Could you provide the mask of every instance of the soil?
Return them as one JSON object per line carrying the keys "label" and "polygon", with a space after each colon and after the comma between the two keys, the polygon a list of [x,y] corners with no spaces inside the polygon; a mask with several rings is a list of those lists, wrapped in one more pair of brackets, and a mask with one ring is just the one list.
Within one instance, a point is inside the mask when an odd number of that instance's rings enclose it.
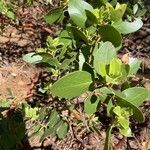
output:
{"label": "soil", "polygon": [[[5,98],[8,92],[8,89],[11,89],[13,93],[17,98],[16,103],[18,103],[24,99],[41,81],[42,78],[46,76],[47,80],[51,77],[45,69],[37,66],[27,64],[22,61],[22,56],[25,54],[36,50],[36,48],[45,47],[46,38],[48,35],[55,36],[55,33],[58,29],[58,25],[54,26],[47,26],[42,19],[42,15],[46,13],[53,6],[42,5],[38,6],[36,2],[33,6],[25,8],[20,8],[16,11],[20,22],[19,26],[14,23],[4,22],[5,28],[0,35],[0,77],[1,95],[0,99]],[[106,128],[109,122],[101,110],[99,115],[104,116],[103,120],[104,124],[97,125],[101,135],[91,132],[83,122],[79,127],[75,122],[69,121],[70,130],[65,139],[59,140],[56,138],[49,137],[42,145],[38,141],[38,137],[29,141],[27,137],[22,143],[22,147],[17,149],[28,150],[68,150],[102,150],[105,140],[106,135],[105,134]],[[123,48],[119,52],[119,57],[121,57],[125,54],[128,54],[133,57],[139,58],[142,62],[141,70],[139,72],[138,76],[132,78],[133,84],[139,84],[147,88],[150,88],[150,18],[148,17],[143,18],[144,26],[137,32],[126,37],[123,41]],[[117,129],[113,129],[113,134],[111,139],[112,143],[111,146],[113,150],[150,150],[150,103],[147,99],[141,108],[145,116],[145,123],[140,124],[133,120],[131,126],[133,133],[133,138],[125,138],[118,133]],[[82,108],[78,108],[77,111],[80,116],[84,116],[82,113]],[[36,95],[32,94],[31,98]],[[36,89],[34,92],[36,93]]]}

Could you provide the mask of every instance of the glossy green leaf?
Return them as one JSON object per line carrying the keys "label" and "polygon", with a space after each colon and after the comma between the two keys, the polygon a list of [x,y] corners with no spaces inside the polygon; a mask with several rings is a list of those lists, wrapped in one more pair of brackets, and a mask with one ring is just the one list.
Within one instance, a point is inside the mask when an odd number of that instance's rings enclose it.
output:
{"label": "glossy green leaf", "polygon": [[135,32],[140,29],[143,25],[143,21],[142,23],[141,19],[137,19],[133,22],[129,22],[125,21],[121,22],[123,21],[113,24],[113,25],[119,32],[123,34],[127,34]]}
{"label": "glossy green leaf", "polygon": [[93,10],[92,6],[83,0],[69,0],[68,7],[68,11],[71,19],[74,23],[80,27],[85,27],[86,22],[87,18],[85,9],[86,10],[87,10],[91,12],[93,11]]}
{"label": "glossy green leaf", "polygon": [[56,8],[54,9],[49,12],[48,11],[48,15],[47,13],[44,18],[45,18],[46,22],[47,23],[51,25],[52,24],[59,21],[60,20],[62,20],[64,16],[63,12],[63,8]]}
{"label": "glossy green leaf", "polygon": [[122,93],[126,96],[125,99],[134,105],[138,107],[139,106],[144,102],[144,100],[148,98],[148,95],[149,93],[147,89],[142,87],[132,87],[134,88],[129,88],[123,91]]}
{"label": "glossy green leaf", "polygon": [[83,71],[77,71],[73,72],[63,77],[53,84],[51,88],[51,91],[53,95],[58,96],[64,98],[69,98],[69,99],[74,97],[79,96],[85,92],[89,90],[89,87],[92,82],[91,76],[92,75],[87,72]]}
{"label": "glossy green leaf", "polygon": [[121,45],[122,39],[122,38],[119,32],[118,33],[118,29],[117,31],[113,26],[109,25],[102,25],[104,26],[100,26],[99,31],[99,33],[101,37],[104,42],[109,41],[116,47],[119,47]]}
{"label": "glossy green leaf", "polygon": [[85,99],[84,105],[84,109],[85,113],[90,114],[90,115],[95,113],[97,111],[99,104],[100,101],[98,97],[94,95],[92,96],[90,96]]}
{"label": "glossy green leaf", "polygon": [[112,126],[108,128],[106,132],[106,137],[105,141],[104,150],[110,150],[110,144],[111,136]]}
{"label": "glossy green leaf", "polygon": [[65,122],[63,122],[57,130],[56,132],[58,136],[59,139],[63,139],[66,135],[68,131],[68,124]]}

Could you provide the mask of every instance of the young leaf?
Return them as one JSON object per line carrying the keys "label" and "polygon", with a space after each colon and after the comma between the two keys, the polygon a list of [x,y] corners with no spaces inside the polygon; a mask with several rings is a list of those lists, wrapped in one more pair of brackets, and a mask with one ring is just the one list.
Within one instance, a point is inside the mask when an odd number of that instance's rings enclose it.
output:
{"label": "young leaf", "polygon": [[112,59],[116,57],[116,51],[113,45],[109,42],[105,42],[105,44],[104,42],[96,52],[95,50],[94,57],[94,67],[97,73],[103,76],[106,76],[106,65],[109,64]]}
{"label": "young leaf", "polygon": [[84,103],[84,109],[85,113],[90,114],[90,115],[95,113],[96,112],[100,101],[98,97],[94,95],[92,96],[87,97]]}
{"label": "young leaf", "polygon": [[118,116],[118,123],[125,129],[129,128],[129,120],[128,120],[125,118],[120,116],[119,118]]}
{"label": "young leaf", "polygon": [[112,59],[111,63],[110,61],[109,75],[110,77],[115,78],[121,75],[121,68],[122,70],[121,66],[122,68],[122,63],[120,59],[114,58],[116,59]]}
{"label": "young leaf", "polygon": [[123,91],[122,93],[126,96],[125,99],[134,105],[138,107],[139,106],[143,103],[146,98],[148,98],[148,95],[149,93],[147,89],[142,87],[132,87],[134,88],[129,88]]}
{"label": "young leaf", "polygon": [[121,45],[122,39],[121,35],[113,26],[109,25],[102,25],[104,26],[100,26],[99,31],[99,33],[101,37],[104,42],[109,41],[116,47],[119,47]]}
{"label": "young leaf", "polygon": [[121,4],[121,6],[118,2],[115,9],[111,11],[111,20],[116,21],[120,21],[118,20],[122,19],[123,16],[126,10],[126,6],[128,5],[124,4]]}
{"label": "young leaf", "polygon": [[83,93],[89,90],[89,87],[92,82],[91,75],[90,73],[83,71],[76,71],[74,72],[69,74],[63,77],[53,84],[51,88],[51,91],[53,95],[58,96],[63,98],[67,98],[70,99],[74,97],[78,96]]}
{"label": "young leaf", "polygon": [[86,10],[87,10],[91,12],[91,14],[93,10],[92,6],[83,0],[69,0],[68,7],[68,11],[71,18],[74,23],[80,27],[85,27],[85,25],[87,18],[85,9]]}
{"label": "young leaf", "polygon": [[132,109],[133,111],[133,117],[139,121],[139,122],[143,122],[144,121],[144,117],[142,112],[134,105],[128,101],[122,98],[117,98],[117,105],[119,105],[121,107],[128,107]]}
{"label": "young leaf", "polygon": [[110,144],[111,136],[112,126],[111,126],[107,129],[106,133],[106,137],[105,141],[104,150],[110,150]]}
{"label": "young leaf", "polygon": [[143,21],[142,23],[141,19],[137,19],[133,22],[129,22],[125,21],[126,22],[119,22],[112,25],[119,31],[119,32],[123,34],[127,34],[135,32],[140,29],[143,25]]}
{"label": "young leaf", "polygon": [[126,137],[131,137],[132,132],[130,128],[131,127],[126,128],[122,128],[120,127],[119,129],[120,133]]}

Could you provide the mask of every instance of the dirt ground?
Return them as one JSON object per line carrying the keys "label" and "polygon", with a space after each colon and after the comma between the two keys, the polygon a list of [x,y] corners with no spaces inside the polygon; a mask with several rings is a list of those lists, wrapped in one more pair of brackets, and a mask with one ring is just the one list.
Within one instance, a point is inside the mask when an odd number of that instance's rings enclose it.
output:
{"label": "dirt ground", "polygon": [[[1,95],[0,99],[5,98],[8,92],[8,89],[12,89],[12,91],[17,98],[16,103],[18,103],[25,98],[31,89],[35,88],[37,83],[41,82],[41,71],[43,76],[46,74],[50,78],[49,74],[47,73],[45,69],[32,65],[27,64],[22,61],[22,56],[25,54],[36,50],[36,48],[45,47],[46,38],[48,35],[55,36],[55,33],[58,29],[58,25],[54,26],[46,26],[40,17],[48,11],[49,7],[42,5],[44,6],[29,7],[24,9],[20,8],[17,12],[20,19],[21,24],[19,25],[12,24],[8,22],[4,22],[5,28],[0,35],[0,77]],[[28,141],[27,137],[22,143],[22,147],[17,149],[28,150],[32,149],[41,150],[102,150],[106,138],[105,132],[107,124],[107,120],[106,118],[104,125],[99,124],[98,128],[101,132],[101,136],[88,130],[83,123],[79,128],[76,123],[70,122],[70,130],[65,139],[59,140],[56,138],[48,138],[42,145],[39,143],[37,138]],[[143,20],[144,26],[137,32],[124,38],[123,42],[123,46],[119,53],[119,57],[122,57],[123,55],[128,53],[129,55],[140,59],[142,62],[141,68],[136,78],[131,79],[134,84],[138,84],[147,88],[150,88],[150,19],[147,15]],[[111,146],[113,150],[150,150],[150,102],[146,100],[141,109],[145,116],[145,122],[140,124],[133,120],[131,125],[133,133],[133,138],[124,138],[119,133],[118,135],[117,129],[113,129],[113,134],[111,139],[112,143]],[[32,81],[35,80],[37,81],[33,86]],[[2,22],[2,16],[0,16],[0,22]],[[84,114],[79,110],[81,116]],[[99,115],[103,115],[100,111]]]}

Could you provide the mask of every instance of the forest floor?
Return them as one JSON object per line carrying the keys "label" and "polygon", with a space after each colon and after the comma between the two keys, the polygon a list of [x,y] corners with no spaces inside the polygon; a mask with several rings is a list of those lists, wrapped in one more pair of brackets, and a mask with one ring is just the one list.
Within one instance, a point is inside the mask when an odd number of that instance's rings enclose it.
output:
{"label": "forest floor", "polygon": [[[45,24],[42,19],[42,15],[47,13],[50,7],[43,5],[39,5],[32,6],[25,8],[19,8],[16,13],[19,17],[20,23],[19,25],[14,24],[2,16],[0,16],[0,22],[5,26],[5,30],[1,31],[0,38],[0,75],[1,95],[0,99],[5,99],[8,93],[8,89],[11,89],[13,93],[17,98],[17,103],[23,100],[32,89],[35,93],[30,99],[36,98],[39,101],[45,98],[44,95],[41,97],[36,96],[36,87],[38,84],[44,80],[49,80],[51,77],[45,68],[33,65],[26,64],[22,59],[23,55],[34,51],[38,48],[42,48],[46,46],[46,37],[50,36],[54,37],[59,27],[58,25],[49,26]],[[101,132],[101,137],[96,133],[91,132],[86,130],[85,126],[78,127],[76,123],[69,122],[71,129],[67,135],[65,139],[61,140],[54,138],[49,138],[45,141],[43,145],[39,143],[37,138],[32,140],[24,140],[22,143],[22,148],[17,148],[27,150],[33,149],[40,150],[40,149],[59,150],[99,150],[103,149],[104,142],[106,137],[105,132],[107,124],[107,118],[101,114],[104,118],[100,121],[104,123],[98,126]],[[148,15],[143,18],[144,25],[139,31],[134,34],[127,36],[123,41],[123,47],[119,52],[118,56],[122,58],[128,55],[133,56],[131,57],[139,58],[142,62],[141,68],[137,76],[131,79],[134,84],[138,84],[147,88],[150,88],[150,19]],[[133,119],[131,125],[133,133],[133,138],[124,138],[115,130],[113,131],[112,142],[111,147],[112,145],[113,150],[150,150],[150,102],[146,100],[141,109],[145,116],[145,123],[138,123]],[[79,107],[78,111],[80,115],[83,115]],[[47,99],[43,100],[46,101]]]}

